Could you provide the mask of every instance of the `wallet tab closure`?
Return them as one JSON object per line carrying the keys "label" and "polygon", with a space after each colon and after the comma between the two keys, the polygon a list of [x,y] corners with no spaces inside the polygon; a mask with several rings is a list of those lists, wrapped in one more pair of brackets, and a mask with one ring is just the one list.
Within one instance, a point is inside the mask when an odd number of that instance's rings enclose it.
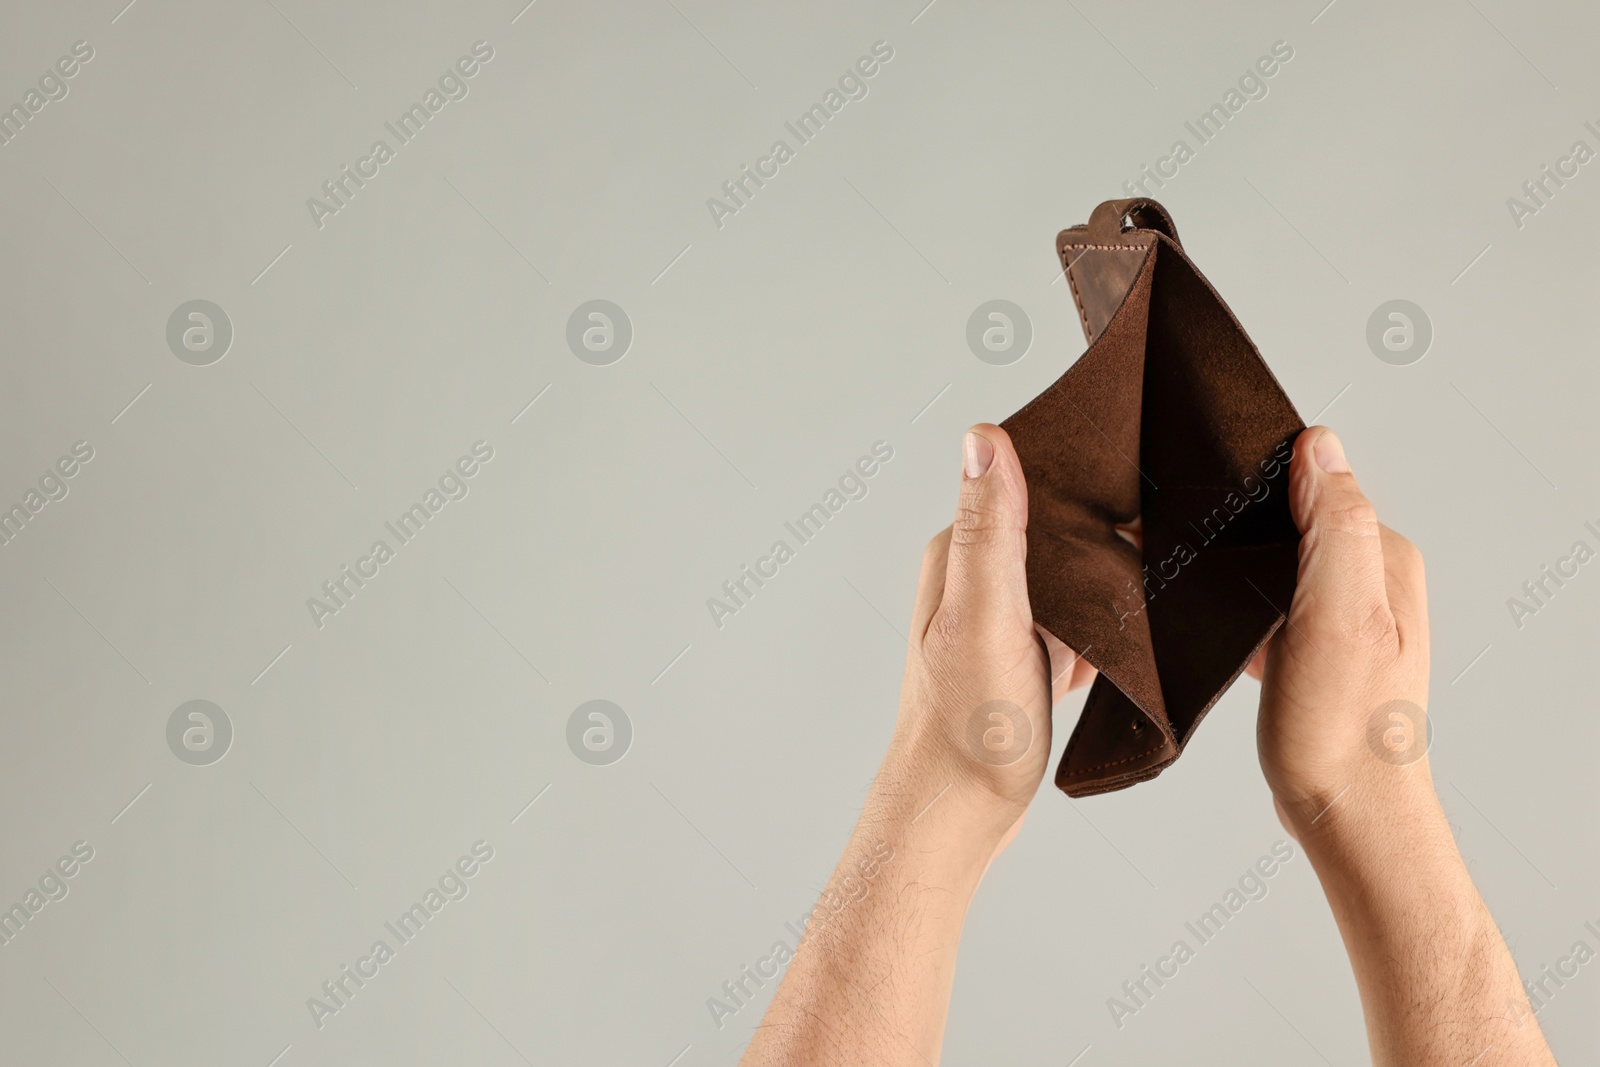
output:
{"label": "wallet tab closure", "polygon": [[1093,345],[1122,304],[1144,264],[1144,256],[1155,246],[1157,233],[1182,249],[1172,215],[1154,200],[1138,197],[1127,200],[1108,200],[1097,207],[1086,225],[1070,227],[1056,236],[1056,253],[1067,276],[1085,341]]}
{"label": "wallet tab closure", "polygon": [[1169,213],[1157,202],[1142,197],[1102,202],[1093,212],[1089,223],[1064,230],[1057,236],[1057,253],[1068,278],[1087,343],[1095,342],[1129,292],[1142,267],[1145,254],[1158,242],[1153,234],[1161,234],[1181,248],[1176,227]]}
{"label": "wallet tab closure", "polygon": [[1139,230],[1153,230],[1162,234],[1181,247],[1175,224],[1166,209],[1156,201],[1144,198],[1130,198],[1103,202],[1092,213],[1086,228],[1090,240],[1097,244],[1146,244],[1146,238],[1127,236]]}

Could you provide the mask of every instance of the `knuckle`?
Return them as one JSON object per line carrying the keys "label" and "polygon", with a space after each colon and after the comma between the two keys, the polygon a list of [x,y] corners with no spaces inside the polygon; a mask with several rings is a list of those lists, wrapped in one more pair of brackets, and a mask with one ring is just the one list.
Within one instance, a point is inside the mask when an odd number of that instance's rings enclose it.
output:
{"label": "knuckle", "polygon": [[960,604],[947,602],[941,605],[930,620],[924,639],[926,645],[936,652],[953,648],[959,645],[967,628],[967,614]]}
{"label": "knuckle", "polygon": [[1320,513],[1318,525],[1330,532],[1365,537],[1380,537],[1381,529],[1375,509],[1370,502],[1363,498],[1357,500],[1341,502]]}
{"label": "knuckle", "polygon": [[[959,596],[946,599],[933,614],[924,635],[924,647],[933,655],[965,664],[989,663],[1013,620],[997,615],[991,605]],[[1030,639],[1029,647],[1036,647]]]}
{"label": "knuckle", "polygon": [[969,521],[964,513],[959,517],[952,536],[952,545],[969,547],[990,545],[1001,539],[1005,532],[991,523],[980,520]]}
{"label": "knuckle", "polygon": [[1024,532],[1008,515],[1004,509],[997,507],[982,495],[975,492],[963,495],[958,504],[957,515],[951,531],[951,545],[970,546],[985,545],[1012,540]]}
{"label": "knuckle", "polygon": [[1397,622],[1387,603],[1381,598],[1376,598],[1364,615],[1356,628],[1356,634],[1359,640],[1371,647],[1387,647],[1395,644],[1398,634]]}

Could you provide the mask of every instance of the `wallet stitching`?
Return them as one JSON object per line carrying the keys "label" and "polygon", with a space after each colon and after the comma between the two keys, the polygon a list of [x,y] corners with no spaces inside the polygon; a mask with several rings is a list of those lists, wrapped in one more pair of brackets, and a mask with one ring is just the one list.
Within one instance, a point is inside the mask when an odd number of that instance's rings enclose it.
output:
{"label": "wallet stitching", "polygon": [[[1091,336],[1091,328],[1087,317],[1086,308],[1078,288],[1070,265],[1064,264],[1064,270],[1068,278],[1075,305],[1080,315],[1080,319],[1085,336]],[[1111,245],[1070,243],[1058,246],[1058,255],[1069,249],[1145,251],[1148,246]]]}
{"label": "wallet stitching", "polygon": [[1123,759],[1073,771],[1067,771],[1066,777],[1071,778],[1142,759],[1159,750],[1160,745],[1137,754]]}
{"label": "wallet stitching", "polygon": [[[1076,770],[1066,770],[1064,776],[1068,779],[1093,773],[1097,771],[1142,759],[1161,749],[1162,743],[1156,743],[1146,750],[1123,759]],[[1164,731],[1160,731],[1161,740],[1171,743],[1181,755],[1183,746],[1178,740],[1175,733],[1169,735]],[[1071,752],[1076,746],[1079,734],[1075,731],[1069,739],[1067,750],[1063,755],[1063,763],[1070,759]],[[1152,725],[1160,726],[1152,721]]]}
{"label": "wallet stitching", "polygon": [[1086,309],[1075,281],[1071,268],[1068,266],[1064,268],[1067,275],[1072,292],[1075,306],[1079,312],[1081,324],[1086,338],[1091,337],[1091,329],[1087,318]]}

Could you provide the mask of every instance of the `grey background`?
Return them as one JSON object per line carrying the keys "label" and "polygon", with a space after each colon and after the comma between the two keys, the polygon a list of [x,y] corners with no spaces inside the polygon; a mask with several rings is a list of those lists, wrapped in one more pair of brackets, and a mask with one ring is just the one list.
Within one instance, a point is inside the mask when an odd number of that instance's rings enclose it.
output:
{"label": "grey background", "polygon": [[[891,730],[920,548],[953,515],[962,429],[1013,412],[1084,348],[1051,241],[1159,155],[1279,39],[1295,58],[1158,196],[1307,419],[1325,408],[1382,516],[1427,553],[1433,622],[1434,773],[1463,851],[1527,978],[1598,926],[1593,655],[1600,563],[1518,630],[1505,603],[1597,521],[1594,240],[1600,164],[1590,164],[1519,230],[1505,202],[1600,119],[1592,6],[1479,0],[1265,4],[718,3],[694,0],[319,4],[298,0],[6,4],[0,34],[0,102],[13,103],[78,39],[96,56],[0,155],[0,308],[7,338],[0,406],[0,499],[9,507],[78,439],[96,456],[1,554],[0,904],[14,903],[78,839],[96,855],[0,954],[0,1029],[7,1062],[88,1064],[733,1064],[772,988],[718,1030],[705,1003],[809,909],[839,852]],[[1171,772],[1133,790],[1073,803],[1046,784],[1019,839],[990,873],[969,917],[946,1043],[946,1063],[1365,1063],[1359,1006],[1336,930],[1302,856],[1119,1031],[1105,1004],[1281,837],[1253,752],[1255,685],[1240,681]],[[704,604],[880,438],[896,450],[869,489],[719,631]],[[469,488],[320,631],[304,604],[480,438],[496,450]],[[496,51],[469,87],[320,231],[304,204],[480,38]],[[704,204],[881,39],[895,50],[869,88],[719,231]],[[480,838],[495,858],[320,1031],[305,1004]],[[1596,1063],[1600,964],[1588,964],[1539,1015],[1563,1063]],[[1436,332],[1427,358],[1404,368],[1379,362],[1364,343],[1367,315],[1396,297],[1422,305]],[[632,751],[609,767],[581,763],[564,741],[568,715],[591,698],[615,701],[633,722]],[[565,348],[567,315],[596,297],[626,308],[636,336],[620,363],[591,367]],[[233,721],[232,751],[209,767],[182,763],[165,744],[167,717],[189,699],[214,700]],[[980,363],[963,341],[969,312],[999,297],[1028,311],[1033,349],[1010,367]],[[190,367],[165,347],[167,316],[197,297],[227,310],[235,340],[220,363]],[[1058,749],[1076,713],[1077,696],[1058,709]]]}

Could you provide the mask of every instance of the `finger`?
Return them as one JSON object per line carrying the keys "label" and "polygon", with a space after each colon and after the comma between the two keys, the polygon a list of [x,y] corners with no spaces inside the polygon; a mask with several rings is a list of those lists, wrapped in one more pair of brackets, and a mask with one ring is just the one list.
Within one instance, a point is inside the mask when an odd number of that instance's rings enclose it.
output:
{"label": "finger", "polygon": [[1035,624],[1035,628],[1041,637],[1049,656],[1052,691],[1052,706],[1060,701],[1072,687],[1080,659],[1076,652],[1042,627]]}
{"label": "finger", "polygon": [[1091,683],[1098,674],[1096,667],[1035,622],[1035,628],[1041,637],[1049,654],[1052,685],[1052,706],[1060,701],[1067,693],[1081,688]]}
{"label": "finger", "polygon": [[1356,482],[1337,435],[1324,427],[1312,427],[1298,436],[1291,465],[1290,509],[1301,534],[1298,582],[1291,613],[1294,625],[1287,630],[1285,640],[1305,639],[1324,648],[1346,642],[1351,635],[1393,640],[1395,630],[1386,592],[1384,558],[1376,512]]}
{"label": "finger", "polygon": [[920,638],[925,632],[942,598],[952,530],[948,526],[932,538],[926,547],[922,559],[913,611],[912,628],[913,635]]}
{"label": "finger", "polygon": [[1026,487],[1021,466],[1008,435],[998,426],[983,423],[969,431],[964,438],[962,482],[957,516],[952,528],[943,596],[935,617],[946,616],[950,621],[983,626],[1027,625],[1032,623],[1027,594],[1025,565],[1027,510]]}
{"label": "finger", "polygon": [[1142,516],[1135,516],[1131,523],[1117,524],[1114,528],[1116,533],[1142,553],[1143,543]]}
{"label": "finger", "polygon": [[1402,648],[1415,643],[1426,651],[1429,633],[1423,557],[1418,549],[1404,536],[1380,524],[1387,599],[1398,628],[1398,636]]}
{"label": "finger", "polygon": [[1068,686],[1069,691],[1080,689],[1092,683],[1098,675],[1098,669],[1086,659],[1080,656],[1075,664],[1071,680]]}
{"label": "finger", "polygon": [[1246,674],[1259,682],[1262,678],[1262,674],[1271,644],[1270,638],[1256,654],[1245,668]]}

